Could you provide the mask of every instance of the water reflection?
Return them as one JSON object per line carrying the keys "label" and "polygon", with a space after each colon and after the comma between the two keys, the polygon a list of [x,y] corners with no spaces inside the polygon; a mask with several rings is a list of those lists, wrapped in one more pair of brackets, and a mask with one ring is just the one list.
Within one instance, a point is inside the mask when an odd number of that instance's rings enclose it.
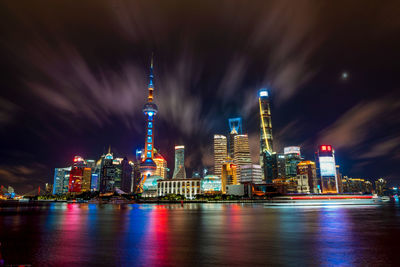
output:
{"label": "water reflection", "polygon": [[0,240],[3,244],[3,254],[9,263],[30,263],[36,266],[186,266],[194,265],[209,266],[225,265],[230,266],[247,266],[284,265],[313,266],[318,265],[335,266],[366,265],[370,264],[391,265],[397,256],[400,246],[395,244],[387,245],[390,240],[395,240],[400,237],[400,217],[398,205],[379,207],[279,208],[267,209],[262,205],[240,204],[210,204],[160,205],[109,205],[56,203],[40,207],[23,207],[4,210],[0,210]]}

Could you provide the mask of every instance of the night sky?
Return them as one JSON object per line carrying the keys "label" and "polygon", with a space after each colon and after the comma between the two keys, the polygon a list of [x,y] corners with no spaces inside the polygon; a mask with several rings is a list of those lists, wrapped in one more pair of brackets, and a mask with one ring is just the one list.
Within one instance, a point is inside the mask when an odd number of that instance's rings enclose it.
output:
{"label": "night sky", "polygon": [[97,160],[110,144],[114,155],[133,159],[136,148],[143,147],[145,119],[141,109],[146,101],[150,58],[154,51],[155,101],[158,107],[155,145],[166,158],[172,174],[174,145],[185,145],[187,174],[191,177],[192,170],[212,165],[212,134],[228,134],[228,117],[243,117],[243,127],[250,139],[253,161],[258,163],[259,125],[257,90],[262,87],[270,87],[272,100],[272,117],[275,151],[282,151],[284,146],[301,145],[304,157],[312,160],[318,144],[326,143],[334,146],[338,163],[344,175],[374,180],[379,177],[387,178],[392,186],[400,182],[400,1],[390,1],[148,1],[39,1],[5,0],[0,3],[0,150],[0,184],[13,186],[19,193],[27,192],[40,185],[53,182],[54,168],[69,166],[74,155]]}

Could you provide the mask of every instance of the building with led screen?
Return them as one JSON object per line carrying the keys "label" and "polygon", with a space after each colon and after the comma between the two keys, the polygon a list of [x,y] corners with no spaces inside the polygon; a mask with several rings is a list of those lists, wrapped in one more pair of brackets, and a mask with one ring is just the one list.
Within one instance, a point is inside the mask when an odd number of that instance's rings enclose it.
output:
{"label": "building with led screen", "polygon": [[221,189],[222,185],[221,182],[221,178],[215,175],[206,175],[201,181],[201,192],[205,194],[210,194],[221,193]]}
{"label": "building with led screen", "polygon": [[321,145],[317,151],[319,170],[319,174],[321,181],[321,185],[322,193],[339,193],[338,187],[337,174],[333,147],[330,145]]}

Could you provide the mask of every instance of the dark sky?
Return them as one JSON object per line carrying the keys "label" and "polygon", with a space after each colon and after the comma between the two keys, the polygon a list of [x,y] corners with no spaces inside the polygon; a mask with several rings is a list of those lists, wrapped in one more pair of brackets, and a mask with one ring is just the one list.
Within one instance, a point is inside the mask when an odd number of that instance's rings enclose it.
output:
{"label": "dark sky", "polygon": [[[227,118],[242,115],[245,132],[249,133],[253,160],[257,163],[258,137],[257,89],[268,86],[272,96],[272,116],[275,150],[281,151],[284,146],[300,145],[304,156],[311,160],[318,143],[333,144],[344,175],[371,179],[386,177],[392,185],[400,183],[400,3],[396,1],[181,1],[98,1],[25,1],[5,0],[0,3],[0,82],[0,184],[13,186],[21,193],[53,180],[54,168],[68,166],[74,155],[97,159],[110,144],[116,155],[133,159],[135,149],[144,144],[144,117],[141,110],[146,100],[150,55],[155,52],[155,101],[159,107],[155,144],[166,158],[172,171],[174,145],[186,145],[186,170],[190,176],[192,169],[212,165],[212,135],[228,133]],[[350,74],[347,80],[340,79],[343,72]]]}

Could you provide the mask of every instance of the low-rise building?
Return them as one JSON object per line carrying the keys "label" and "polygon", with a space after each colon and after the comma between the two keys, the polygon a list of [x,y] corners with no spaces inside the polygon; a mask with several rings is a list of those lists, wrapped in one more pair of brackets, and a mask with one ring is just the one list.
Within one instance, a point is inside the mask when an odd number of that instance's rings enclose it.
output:
{"label": "low-rise building", "polygon": [[309,179],[308,175],[302,174],[304,175],[298,175],[296,176],[297,184],[297,193],[310,193]]}
{"label": "low-rise building", "polygon": [[194,199],[195,195],[200,194],[201,192],[201,187],[200,185],[201,179],[173,179],[169,180],[159,180],[157,183],[157,195],[160,196],[164,196],[170,194],[178,194],[182,195],[186,198],[190,199]]}

